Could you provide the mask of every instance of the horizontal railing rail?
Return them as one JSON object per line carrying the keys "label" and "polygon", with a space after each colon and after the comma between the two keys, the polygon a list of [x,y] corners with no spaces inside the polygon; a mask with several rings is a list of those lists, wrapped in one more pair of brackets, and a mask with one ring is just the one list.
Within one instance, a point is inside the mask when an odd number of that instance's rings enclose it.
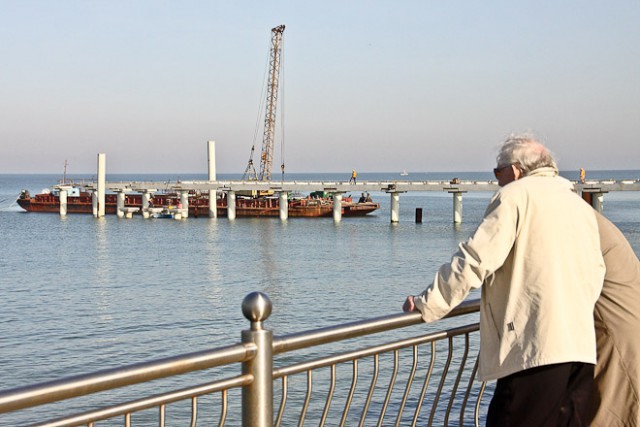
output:
{"label": "horizontal railing rail", "polygon": [[[252,293],[243,301],[243,311],[252,326],[242,333],[242,343],[43,383],[0,391],[0,426],[30,425],[44,427],[94,426],[97,421],[122,419],[120,425],[131,426],[142,420],[144,425],[165,426],[168,416],[180,418],[178,425],[198,425],[199,418],[206,425],[236,425],[241,421],[244,426],[301,425],[310,420],[321,425],[371,425],[373,418],[376,425],[449,425],[449,420],[456,415],[460,426],[470,422],[478,426],[485,385],[476,381],[477,340],[470,339],[479,329],[477,322],[421,334],[407,328],[422,323],[420,313],[402,313],[275,337],[263,326],[271,311],[270,301],[264,294]],[[479,312],[479,300],[464,302],[446,317],[452,318]],[[404,336],[372,343],[367,346],[357,339],[391,331],[403,332]],[[107,396],[85,405],[81,411],[67,401],[89,395],[99,396]],[[211,368],[217,372],[206,371],[209,382],[190,378],[177,381],[178,375],[202,373]],[[110,404],[115,389],[123,389],[130,400]],[[312,351],[313,347],[335,343],[332,350]],[[242,373],[230,374],[228,368],[242,365]],[[147,384],[154,380],[164,381],[163,387],[152,387]],[[126,388],[135,385],[148,387],[143,391]],[[175,385],[186,381],[186,387],[176,389]],[[215,406],[208,402],[216,398]],[[296,354],[303,349],[307,354]]]}
{"label": "horizontal railing rail", "polygon": [[222,409],[220,414],[219,425],[225,425],[227,413],[227,393],[229,389],[242,387],[250,384],[253,379],[250,375],[242,375],[228,379],[194,386],[166,393],[148,397],[116,405],[56,419],[33,425],[30,427],[64,427],[84,425],[89,425],[100,420],[104,420],[123,415],[125,416],[125,425],[130,425],[131,414],[151,408],[159,408],[159,425],[163,426],[165,421],[165,411],[166,405],[187,399],[191,399],[191,425],[196,425],[198,397],[222,391],[221,404]]}
{"label": "horizontal railing rail", "polygon": [[[363,336],[391,330],[403,328],[421,323],[422,319],[420,313],[414,312],[412,313],[401,313],[329,327],[303,332],[290,334],[285,337],[278,338],[274,338],[274,354],[281,353],[312,346],[324,344],[341,340]],[[479,311],[479,300],[471,300],[462,303],[448,314],[445,318],[455,317]]]}
{"label": "horizontal railing rail", "polygon": [[0,392],[0,414],[7,412],[86,395],[98,392],[122,387],[223,365],[244,362],[255,355],[257,348],[253,345],[237,345],[211,350],[201,351],[154,361],[130,365],[125,367],[105,370],[90,374],[76,376],[65,379]]}

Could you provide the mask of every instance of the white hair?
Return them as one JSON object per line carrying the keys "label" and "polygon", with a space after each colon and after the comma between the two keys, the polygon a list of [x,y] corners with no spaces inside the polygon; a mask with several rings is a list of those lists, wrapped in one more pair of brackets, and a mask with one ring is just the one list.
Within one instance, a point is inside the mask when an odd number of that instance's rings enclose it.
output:
{"label": "white hair", "polygon": [[497,167],[503,167],[509,165],[515,165],[522,170],[525,175],[536,169],[543,167],[550,167],[558,171],[556,163],[551,152],[531,134],[526,134],[510,135],[500,148],[496,159]]}

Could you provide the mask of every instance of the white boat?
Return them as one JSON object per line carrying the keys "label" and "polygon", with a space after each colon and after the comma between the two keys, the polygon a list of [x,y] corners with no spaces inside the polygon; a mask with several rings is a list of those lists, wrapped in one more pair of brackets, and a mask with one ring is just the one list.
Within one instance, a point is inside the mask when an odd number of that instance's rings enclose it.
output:
{"label": "white boat", "polygon": [[402,173],[399,174],[402,176],[407,176],[410,174],[405,170],[403,170]]}

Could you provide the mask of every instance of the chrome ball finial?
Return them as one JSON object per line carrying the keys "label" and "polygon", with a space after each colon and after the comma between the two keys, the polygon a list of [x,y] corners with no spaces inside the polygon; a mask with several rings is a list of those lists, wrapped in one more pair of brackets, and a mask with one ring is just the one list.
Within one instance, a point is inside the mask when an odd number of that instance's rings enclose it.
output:
{"label": "chrome ball finial", "polygon": [[259,292],[252,292],[243,298],[242,306],[242,310],[244,317],[254,323],[260,323],[267,319],[270,315],[272,310],[272,302],[266,294]]}

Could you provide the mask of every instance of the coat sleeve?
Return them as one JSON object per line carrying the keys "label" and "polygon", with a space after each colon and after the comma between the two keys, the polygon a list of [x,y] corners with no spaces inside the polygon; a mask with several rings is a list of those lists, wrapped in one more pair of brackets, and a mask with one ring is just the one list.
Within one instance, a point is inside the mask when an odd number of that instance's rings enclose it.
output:
{"label": "coat sleeve", "polygon": [[464,300],[471,290],[478,288],[498,269],[502,266],[513,247],[517,235],[518,213],[517,203],[499,192],[494,197],[488,207],[482,222],[473,235],[466,242],[460,243],[450,262],[441,266],[432,284],[419,296],[414,297],[415,306],[420,311],[425,322],[432,322],[443,317]]}

